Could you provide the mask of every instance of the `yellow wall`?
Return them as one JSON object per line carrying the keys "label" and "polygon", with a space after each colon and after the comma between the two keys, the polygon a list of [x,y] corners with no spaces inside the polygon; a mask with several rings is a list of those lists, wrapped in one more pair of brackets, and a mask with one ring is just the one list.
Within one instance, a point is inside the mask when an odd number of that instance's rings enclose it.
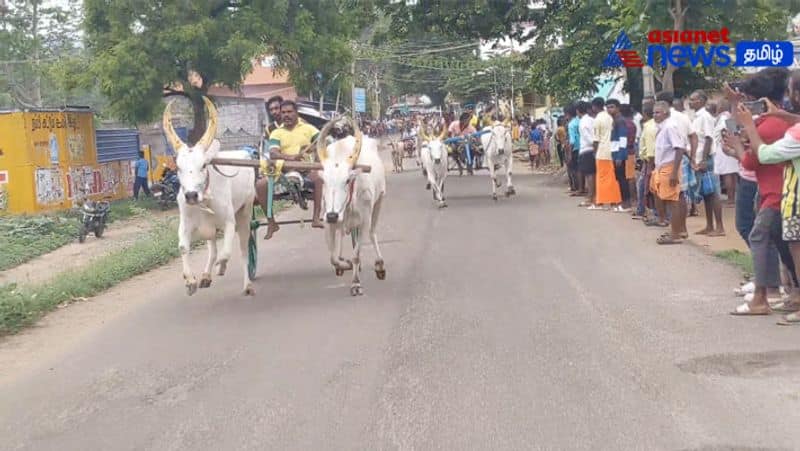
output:
{"label": "yellow wall", "polygon": [[[17,112],[0,115],[0,183],[4,188],[0,193],[0,209],[13,213],[32,213],[70,208],[88,184],[87,196],[94,199],[105,198],[116,199],[127,197],[132,187],[131,165],[128,161],[98,164],[92,112],[54,112]],[[7,181],[3,186],[2,179],[5,171]]]}

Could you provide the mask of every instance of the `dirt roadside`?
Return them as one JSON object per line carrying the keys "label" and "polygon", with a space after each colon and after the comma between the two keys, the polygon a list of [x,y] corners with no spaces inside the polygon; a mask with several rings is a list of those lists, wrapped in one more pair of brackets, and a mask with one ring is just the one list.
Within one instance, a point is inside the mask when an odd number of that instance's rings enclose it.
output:
{"label": "dirt roadside", "polygon": [[0,272],[0,285],[11,283],[26,284],[33,284],[43,282],[66,270],[82,267],[94,260],[131,244],[139,237],[148,232],[157,219],[177,214],[176,210],[155,211],[128,219],[117,221],[109,225],[101,239],[97,239],[91,234],[83,245],[75,241],[13,268]]}

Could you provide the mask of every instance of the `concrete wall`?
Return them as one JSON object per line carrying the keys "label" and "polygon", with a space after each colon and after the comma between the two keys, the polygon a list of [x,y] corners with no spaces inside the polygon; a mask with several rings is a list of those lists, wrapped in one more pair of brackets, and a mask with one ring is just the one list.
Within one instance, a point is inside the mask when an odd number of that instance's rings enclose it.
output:
{"label": "concrete wall", "polygon": [[[225,97],[212,97],[218,111],[218,125],[216,137],[220,140],[222,150],[236,150],[248,145],[258,147],[261,138],[266,124],[266,110],[263,99],[257,98]],[[160,122],[140,127],[142,145],[150,145],[153,155],[162,155],[168,153]],[[173,106],[173,126],[177,128],[183,126],[191,130],[193,123],[193,112],[188,99],[177,97]]]}

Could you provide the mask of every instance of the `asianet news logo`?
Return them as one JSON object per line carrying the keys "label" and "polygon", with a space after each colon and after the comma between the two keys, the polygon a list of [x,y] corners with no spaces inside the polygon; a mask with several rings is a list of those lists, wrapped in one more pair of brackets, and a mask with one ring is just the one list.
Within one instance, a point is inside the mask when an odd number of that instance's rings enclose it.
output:
{"label": "asianet news logo", "polygon": [[[731,58],[730,34],[728,28],[724,27],[718,30],[651,30],[647,35],[648,42],[646,64],[652,67],[659,63],[663,68],[668,63],[679,68],[688,65],[694,67],[701,65],[706,66],[715,65],[721,67],[747,67],[790,66],[793,62],[793,48],[790,41],[739,41],[735,47],[735,60]],[[621,31],[602,64],[603,67],[643,67],[644,63],[625,32]]]}

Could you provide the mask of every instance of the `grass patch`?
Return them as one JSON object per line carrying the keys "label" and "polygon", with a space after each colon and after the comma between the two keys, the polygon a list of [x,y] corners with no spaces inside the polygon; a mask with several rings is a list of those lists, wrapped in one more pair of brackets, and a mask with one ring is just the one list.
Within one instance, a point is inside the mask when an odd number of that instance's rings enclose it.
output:
{"label": "grass patch", "polygon": [[[0,250],[0,271],[15,267],[32,259],[52,251],[77,239],[79,225],[81,217],[77,209],[33,216],[0,216]],[[112,202],[109,215],[109,222],[121,220],[144,214],[149,210],[159,209],[158,203],[153,199],[147,198],[139,201],[128,199]]]}
{"label": "grass patch", "polygon": [[750,276],[754,272],[751,254],[742,252],[741,251],[732,249],[724,251],[716,252],[714,255],[741,269],[744,272],[745,276]]}
{"label": "grass patch", "polygon": [[[23,328],[34,323],[48,312],[65,303],[69,303],[76,299],[94,296],[132,277],[164,265],[179,256],[177,231],[178,217],[168,217],[156,221],[149,232],[130,245],[93,261],[84,267],[61,273],[46,283],[28,286],[19,286],[15,284],[0,285],[0,336],[16,333]],[[289,207],[289,202],[275,202],[276,213]]]}
{"label": "grass patch", "polygon": [[37,320],[60,304],[71,301],[77,298],[93,296],[127,279],[167,263],[179,255],[175,218],[158,221],[146,236],[127,247],[95,260],[83,268],[62,273],[44,284],[20,287],[15,284],[0,286],[0,335],[14,333]]}

